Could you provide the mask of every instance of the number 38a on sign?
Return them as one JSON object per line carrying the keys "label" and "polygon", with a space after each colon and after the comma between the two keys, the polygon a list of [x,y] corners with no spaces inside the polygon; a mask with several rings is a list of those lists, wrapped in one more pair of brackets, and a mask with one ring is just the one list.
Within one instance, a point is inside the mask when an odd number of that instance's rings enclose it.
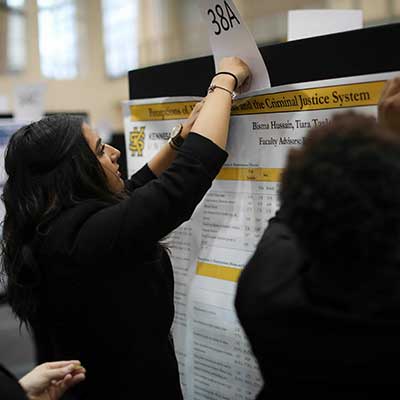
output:
{"label": "number 38a on sign", "polygon": [[235,21],[237,24],[241,24],[239,20],[228,3],[224,0],[223,2],[223,6],[219,4],[215,5],[214,10],[213,8],[207,9],[207,14],[212,17],[211,23],[215,25],[215,29],[214,34],[217,35],[221,34],[222,31],[227,31],[233,28]]}

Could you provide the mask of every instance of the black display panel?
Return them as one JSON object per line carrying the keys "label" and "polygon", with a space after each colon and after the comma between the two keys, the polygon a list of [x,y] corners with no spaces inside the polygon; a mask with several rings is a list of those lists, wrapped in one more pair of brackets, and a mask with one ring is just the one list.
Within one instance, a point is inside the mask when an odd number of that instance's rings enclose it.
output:
{"label": "black display panel", "polygon": [[[266,63],[270,76],[272,86],[334,78],[400,70],[400,57],[393,47],[396,37],[400,36],[400,24],[397,23],[305,39],[267,46],[260,47],[260,51]],[[129,72],[129,99],[149,98],[167,96],[204,96],[214,73],[214,64],[212,56],[206,56],[133,70]]]}

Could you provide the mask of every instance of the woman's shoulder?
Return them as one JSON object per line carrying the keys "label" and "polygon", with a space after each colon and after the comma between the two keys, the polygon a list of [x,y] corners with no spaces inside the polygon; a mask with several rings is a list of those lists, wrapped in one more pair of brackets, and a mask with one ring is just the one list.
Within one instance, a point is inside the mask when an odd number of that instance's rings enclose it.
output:
{"label": "woman's shoulder", "polygon": [[95,213],[105,208],[110,206],[110,204],[99,200],[86,200],[81,202],[80,202],[73,206],[62,210],[55,216],[39,226],[38,232],[46,234],[51,231],[56,231],[61,230],[64,232],[77,229],[81,224]]}
{"label": "woman's shoulder", "polygon": [[67,209],[63,210],[53,218],[47,222],[40,225],[37,230],[36,241],[41,251],[50,254],[54,250],[63,253],[64,251],[69,252],[69,251],[85,222],[96,213],[110,206],[110,204],[96,200],[87,200]]}
{"label": "woman's shoulder", "polygon": [[94,200],[89,199],[78,203],[72,207],[66,209],[61,211],[58,216],[54,219],[53,224],[61,223],[65,223],[67,221],[75,221],[84,220],[89,217],[94,213],[98,212],[98,211],[110,206],[112,205],[108,203],[103,201],[92,199]]}

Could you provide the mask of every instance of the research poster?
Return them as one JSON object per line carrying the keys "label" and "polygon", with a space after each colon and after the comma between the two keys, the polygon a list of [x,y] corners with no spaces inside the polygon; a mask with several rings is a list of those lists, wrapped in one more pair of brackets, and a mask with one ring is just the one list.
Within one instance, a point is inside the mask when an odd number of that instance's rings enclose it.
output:
{"label": "research poster", "polygon": [[[171,234],[168,239],[174,269],[176,314],[173,329],[174,338],[185,399],[194,400],[253,400],[261,387],[262,379],[249,345],[236,317],[233,304],[237,282],[241,271],[252,254],[270,219],[279,207],[278,192],[280,177],[289,149],[301,145],[310,128],[327,124],[335,113],[352,110],[375,116],[381,91],[386,81],[398,73],[386,73],[282,86],[251,93],[233,102],[227,150],[230,156],[207,194],[195,211],[191,219]],[[173,97],[124,102],[124,120],[129,174],[133,173],[149,160],[167,140],[172,127],[186,118],[198,99],[193,97]]]}

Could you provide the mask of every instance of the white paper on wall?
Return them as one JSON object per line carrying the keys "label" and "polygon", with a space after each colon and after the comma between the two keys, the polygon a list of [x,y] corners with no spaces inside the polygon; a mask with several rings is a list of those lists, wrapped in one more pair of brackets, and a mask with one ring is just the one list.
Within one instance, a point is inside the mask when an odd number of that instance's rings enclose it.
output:
{"label": "white paper on wall", "polygon": [[216,71],[221,58],[228,56],[237,56],[243,59],[248,65],[252,73],[251,85],[248,87],[248,91],[256,90],[270,87],[270,80],[266,65],[254,39],[234,4],[233,0],[197,0],[198,5],[202,15],[207,24],[210,43],[213,53]]}
{"label": "white paper on wall", "polygon": [[0,95],[0,113],[8,113],[9,111],[8,97],[4,95]]}
{"label": "white paper on wall", "polygon": [[359,29],[363,28],[363,14],[362,10],[307,10],[292,10],[288,12],[288,41],[302,39],[312,37]]}

